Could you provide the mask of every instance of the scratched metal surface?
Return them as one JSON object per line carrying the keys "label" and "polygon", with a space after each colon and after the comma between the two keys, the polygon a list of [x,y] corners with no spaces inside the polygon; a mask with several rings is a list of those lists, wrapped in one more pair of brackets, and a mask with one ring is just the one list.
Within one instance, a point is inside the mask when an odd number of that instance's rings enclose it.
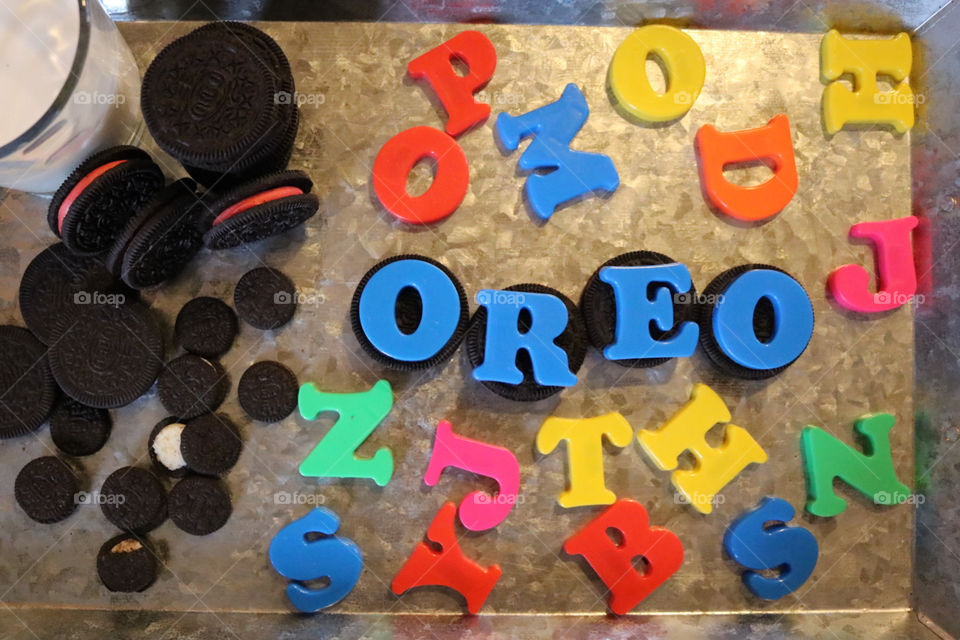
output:
{"label": "scratched metal surface", "polygon": [[[470,163],[471,189],[457,213],[436,227],[403,229],[371,199],[370,166],[379,147],[398,131],[417,125],[442,126],[442,113],[423,88],[405,79],[405,62],[464,28],[456,25],[263,24],[288,53],[300,91],[307,99],[292,166],[310,172],[325,209],[301,231],[253,247],[219,254],[203,253],[176,281],[145,294],[170,327],[180,305],[197,294],[229,298],[240,274],[263,263],[283,269],[296,281],[303,301],[292,324],[271,334],[245,327],[223,362],[235,384],[223,409],[243,426],[244,454],[228,478],[236,510],[225,528],[202,539],[185,535],[168,522],[151,534],[166,563],[157,584],[140,595],[109,595],[95,578],[94,559],[100,544],[115,532],[94,506],[83,506],[64,523],[34,525],[13,503],[12,482],[21,465],[51,449],[49,433],[0,443],[1,583],[8,606],[277,613],[289,611],[281,578],[268,567],[266,548],[272,533],[311,507],[277,503],[280,491],[321,501],[342,516],[341,533],[357,541],[365,555],[364,572],[354,591],[333,610],[340,613],[460,613],[462,603],[445,591],[421,588],[396,599],[388,587],[439,506],[477,487],[477,479],[448,470],[433,489],[422,485],[436,421],[449,419],[458,433],[500,444],[515,452],[523,466],[519,504],[497,530],[460,539],[469,556],[505,569],[483,612],[603,614],[603,586],[561,550],[562,541],[601,509],[562,510],[555,503],[565,481],[563,454],[534,456],[534,435],[546,416],[582,417],[618,409],[636,429],[657,427],[686,401],[693,382],[707,382],[722,395],[737,424],[751,431],[771,460],[743,471],[722,493],[724,502],[708,517],[676,503],[668,475],[648,464],[636,443],[605,457],[607,487],[644,503],[654,524],[671,528],[687,550],[682,568],[638,608],[638,613],[886,610],[895,617],[910,606],[913,512],[911,506],[877,507],[841,488],[849,508],[837,518],[816,519],[802,512],[805,494],[798,444],[801,426],[815,423],[851,443],[853,419],[869,411],[891,411],[898,419],[891,440],[898,477],[913,484],[913,324],[909,307],[868,321],[843,315],[826,300],[823,283],[831,268],[849,261],[872,265],[868,246],[850,246],[845,235],[854,222],[903,216],[910,211],[910,139],[881,131],[842,132],[828,141],[820,126],[819,34],[689,31],[707,58],[707,84],[691,112],[673,126],[648,129],[618,116],[604,91],[607,65],[628,28],[482,26],[499,51],[498,69],[486,93],[497,111],[523,112],[556,99],[567,82],[579,83],[592,111],[573,147],[611,155],[623,182],[610,199],[588,199],[558,211],[547,225],[535,225],[525,208],[516,156],[502,156],[492,139],[492,120],[459,139]],[[595,266],[620,252],[643,248],[663,252],[688,265],[699,289],[726,268],[748,262],[772,262],[797,276],[812,297],[817,319],[813,342],[798,363],[770,382],[746,383],[717,376],[701,354],[649,371],[628,371],[589,353],[577,386],[552,399],[529,405],[502,400],[471,380],[462,352],[436,371],[416,376],[384,371],[363,355],[346,322],[350,296],[362,273],[383,257],[411,251],[446,263],[469,291],[533,281],[551,285],[575,298]],[[300,377],[330,391],[360,391],[385,376],[395,388],[395,408],[358,453],[389,445],[396,460],[395,476],[385,489],[366,481],[303,479],[295,468],[331,424],[292,417],[271,427],[244,421],[234,388],[244,367],[264,357],[285,361]],[[757,126],[781,111],[790,117],[800,178],[800,192],[780,216],[757,228],[738,228],[711,212],[701,197],[692,139],[704,122],[725,130]],[[818,538],[822,555],[812,579],[793,596],[771,604],[750,598],[720,543],[729,520],[768,493],[787,499]],[[44,220],[46,201],[14,193],[0,194],[0,321],[19,323],[16,284],[28,261],[52,239]],[[115,432],[102,452],[82,460],[94,489],[116,467],[144,460],[147,434],[164,411],[153,393],[114,413]],[[191,24],[121,24],[142,66],[167,42],[190,29]]]}

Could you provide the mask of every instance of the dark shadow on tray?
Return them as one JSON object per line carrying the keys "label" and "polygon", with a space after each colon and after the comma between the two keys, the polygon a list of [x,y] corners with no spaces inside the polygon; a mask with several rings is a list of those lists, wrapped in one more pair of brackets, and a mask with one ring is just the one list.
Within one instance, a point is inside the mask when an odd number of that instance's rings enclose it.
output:
{"label": "dark shadow on tray", "polygon": [[753,380],[734,377],[723,372],[710,361],[709,357],[704,354],[702,348],[698,348],[690,358],[694,371],[692,378],[707,385],[722,395],[728,393],[735,395],[750,395],[762,391],[779,377],[777,375],[757,380]]}
{"label": "dark shadow on tray", "polygon": [[628,367],[606,359],[592,347],[587,357],[593,360],[585,375],[581,376],[578,384],[584,384],[590,388],[605,389],[603,390],[630,387],[635,385],[652,386],[661,386],[672,382],[679,358],[673,358],[662,364],[651,367]]}

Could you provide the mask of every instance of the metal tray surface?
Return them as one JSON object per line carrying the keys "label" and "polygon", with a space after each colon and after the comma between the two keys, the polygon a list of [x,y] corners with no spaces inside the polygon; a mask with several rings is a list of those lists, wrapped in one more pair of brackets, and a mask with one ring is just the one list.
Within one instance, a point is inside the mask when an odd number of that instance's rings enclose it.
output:
{"label": "metal tray surface", "polygon": [[[374,155],[391,136],[414,125],[443,126],[444,112],[427,88],[406,78],[406,62],[467,27],[463,25],[263,23],[290,58],[301,98],[301,130],[290,166],[310,173],[324,209],[301,230],[242,249],[202,253],[177,280],[143,294],[165,321],[168,358],[176,355],[171,323],[183,302],[207,294],[231,301],[234,284],[246,270],[265,264],[283,269],[297,284],[301,303],[292,324],[271,333],[243,325],[235,346],[222,359],[234,386],[223,409],[241,425],[246,447],[228,480],[235,513],[223,529],[206,537],[189,537],[167,522],[149,536],[160,549],[165,565],[157,584],[141,594],[111,595],[95,579],[95,551],[114,531],[95,505],[84,505],[69,519],[48,527],[31,522],[12,500],[13,478],[26,461],[54,450],[48,432],[0,443],[0,517],[4,554],[0,576],[6,610],[31,617],[38,608],[185,612],[283,614],[291,609],[265,554],[271,535],[318,503],[342,516],[341,532],[364,550],[364,571],[353,592],[316,623],[328,630],[341,613],[378,627],[382,616],[460,614],[461,600],[443,589],[418,589],[396,598],[388,587],[441,504],[490,484],[471,475],[448,470],[432,489],[422,483],[436,423],[448,419],[457,433],[508,447],[521,463],[521,492],[515,509],[495,531],[461,536],[466,554],[484,564],[499,563],[504,571],[482,614],[579,614],[587,622],[605,611],[604,588],[583,563],[561,553],[563,540],[600,512],[601,508],[561,509],[555,501],[565,482],[564,453],[538,456],[532,443],[547,416],[586,417],[619,410],[635,429],[656,428],[687,400],[693,383],[709,383],[769,455],[768,464],[750,466],[725,488],[713,514],[705,517],[677,500],[668,475],[649,464],[636,442],[604,457],[607,488],[645,504],[652,523],[672,529],[686,546],[683,567],[637,608],[635,614],[678,616],[703,612],[733,617],[749,612],[884,615],[884,625],[910,624],[914,506],[880,507],[841,487],[849,507],[834,519],[808,515],[798,437],[804,424],[819,425],[850,444],[857,416],[885,410],[898,418],[890,439],[898,477],[912,487],[914,472],[913,393],[914,327],[910,307],[867,320],[844,313],[827,301],[824,285],[829,271],[843,263],[874,264],[869,247],[848,242],[848,228],[856,222],[905,216],[911,212],[911,140],[882,129],[823,134],[820,116],[819,34],[689,30],[706,57],[707,81],[692,111],[671,126],[643,127],[618,115],[606,91],[606,67],[630,27],[478,26],[497,46],[498,68],[484,94],[493,106],[493,118],[459,139],[470,164],[470,190],[456,213],[438,225],[414,229],[394,221],[373,196],[370,176]],[[462,348],[447,364],[426,373],[402,374],[382,369],[362,352],[348,325],[349,301],[359,278],[379,259],[401,253],[422,253],[446,264],[469,292],[530,281],[549,285],[576,299],[593,269],[612,256],[635,249],[659,250],[686,264],[699,290],[728,267],[754,262],[778,265],[799,279],[814,301],[815,336],[800,361],[772,380],[746,383],[717,374],[702,353],[651,370],[625,370],[590,351],[576,386],[551,399],[529,404],[504,401],[473,381]],[[394,409],[357,453],[390,446],[396,462],[394,477],[383,489],[368,481],[303,479],[296,468],[333,421],[306,421],[296,415],[271,426],[245,420],[234,391],[243,369],[260,359],[278,359],[327,392],[363,391],[383,377],[394,387]],[[578,83],[592,111],[572,147],[611,155],[622,182],[612,197],[588,198],[559,210],[547,224],[537,224],[524,203],[517,153],[504,155],[493,141],[492,125],[497,112],[521,113],[555,100],[568,82]],[[692,136],[703,123],[731,130],[760,126],[779,112],[790,118],[801,187],[783,213],[761,226],[739,227],[711,211],[701,194]],[[740,569],[722,550],[722,534],[731,520],[766,494],[788,499],[820,544],[821,556],[812,578],[792,596],[770,604],[751,597],[739,580]],[[0,320],[20,324],[16,297],[18,278],[34,255],[53,240],[44,220],[46,200],[9,191],[0,197]],[[146,463],[146,435],[165,414],[154,392],[113,414],[115,430],[103,451],[82,460],[93,490],[118,466]],[[198,24],[131,23],[120,25],[143,69],[162,46]],[[146,140],[170,177],[184,173]],[[766,169],[746,169],[738,179],[763,181]],[[415,177],[425,186],[430,173],[418,170]],[[709,441],[719,444],[723,430],[714,429]]]}

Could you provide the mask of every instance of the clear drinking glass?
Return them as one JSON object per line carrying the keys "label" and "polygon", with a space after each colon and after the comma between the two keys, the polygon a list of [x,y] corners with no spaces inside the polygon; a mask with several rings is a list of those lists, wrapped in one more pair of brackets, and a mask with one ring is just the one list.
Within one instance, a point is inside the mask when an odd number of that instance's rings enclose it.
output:
{"label": "clear drinking glass", "polygon": [[131,52],[112,21],[97,0],[0,0],[0,97],[5,103],[0,115],[0,186],[40,194],[51,193],[86,156],[111,145],[136,143],[142,134],[143,124],[139,106],[140,73]]}

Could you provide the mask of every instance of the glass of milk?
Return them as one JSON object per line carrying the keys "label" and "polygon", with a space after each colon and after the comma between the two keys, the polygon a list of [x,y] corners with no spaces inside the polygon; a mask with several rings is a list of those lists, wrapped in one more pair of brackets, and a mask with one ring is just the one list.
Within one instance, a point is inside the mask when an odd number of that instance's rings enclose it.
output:
{"label": "glass of milk", "polygon": [[0,0],[0,97],[4,102],[0,114],[0,187],[40,194],[51,194],[84,158],[101,149],[118,144],[136,144],[142,134],[143,124],[139,106],[140,75],[136,62],[116,27],[97,0]]}

